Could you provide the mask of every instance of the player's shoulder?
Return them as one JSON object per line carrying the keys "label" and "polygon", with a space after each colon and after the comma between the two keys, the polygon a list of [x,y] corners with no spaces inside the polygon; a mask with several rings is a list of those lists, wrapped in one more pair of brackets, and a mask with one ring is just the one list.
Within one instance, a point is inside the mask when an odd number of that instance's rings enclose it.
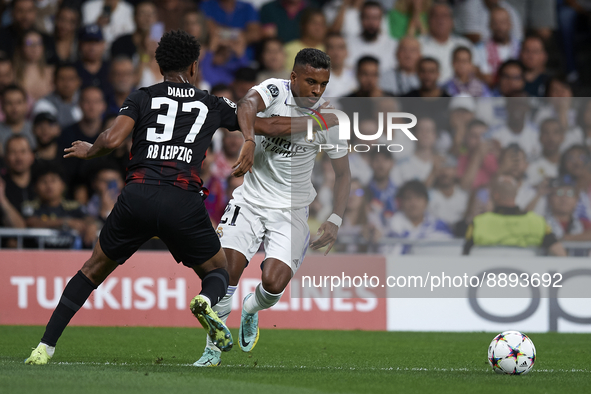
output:
{"label": "player's shoulder", "polygon": [[274,78],[270,78],[263,81],[259,84],[255,86],[256,90],[260,93],[266,95],[266,96],[270,102],[277,99],[279,97],[286,97],[289,92],[289,80]]}

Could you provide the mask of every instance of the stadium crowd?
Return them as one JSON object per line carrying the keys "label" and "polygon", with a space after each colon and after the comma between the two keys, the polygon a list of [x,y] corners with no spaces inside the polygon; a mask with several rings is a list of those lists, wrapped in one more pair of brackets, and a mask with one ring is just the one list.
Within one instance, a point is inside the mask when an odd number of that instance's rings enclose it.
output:
{"label": "stadium crowd", "polygon": [[[12,0],[0,4],[0,227],[74,230],[78,236],[57,238],[45,247],[90,248],[123,186],[131,139],[106,158],[87,162],[61,158],[63,150],[76,140],[92,142],[114,120],[125,98],[134,90],[163,81],[153,53],[163,32],[182,28],[201,42],[199,87],[237,102],[252,86],[268,78],[288,78],[296,53],[310,46],[326,51],[332,60],[331,80],[324,95],[336,106],[346,108],[348,99],[371,98],[378,104],[359,122],[369,135],[377,130],[377,111],[384,106],[417,114],[418,123],[412,130],[419,140],[394,154],[384,150],[350,154],[353,179],[349,203],[339,235],[358,242],[342,242],[337,250],[355,252],[380,249],[384,238],[435,239],[462,237],[474,216],[492,209],[489,186],[497,175],[508,175],[518,182],[517,206],[543,215],[558,239],[591,241],[591,100],[579,98],[590,90],[579,57],[582,43],[591,36],[591,2],[583,0],[320,0],[207,0],[203,1],[175,0],[135,1],[111,0]],[[211,193],[205,203],[216,226],[232,193],[242,180],[229,175],[243,143],[242,134],[219,130],[204,162],[201,177]],[[313,180],[319,195],[311,208],[311,223],[321,223],[331,214],[333,176],[329,161],[320,154]],[[2,247],[14,247],[14,240],[4,237]]]}

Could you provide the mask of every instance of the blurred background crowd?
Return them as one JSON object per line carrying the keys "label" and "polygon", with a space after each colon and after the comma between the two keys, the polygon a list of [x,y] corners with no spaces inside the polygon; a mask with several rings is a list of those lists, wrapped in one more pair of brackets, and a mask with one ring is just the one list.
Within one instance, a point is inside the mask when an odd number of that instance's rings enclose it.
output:
{"label": "blurred background crowd", "polygon": [[[90,248],[123,186],[131,139],[106,158],[86,162],[62,159],[62,150],[76,140],[92,142],[113,120],[125,98],[136,89],[163,81],[153,54],[163,32],[182,28],[201,42],[199,87],[237,102],[254,85],[268,78],[288,78],[297,51],[308,46],[326,51],[332,59],[331,80],[324,95],[345,108],[348,100],[371,97],[378,100],[359,125],[371,135],[377,128],[378,110],[402,110],[415,113],[420,118],[413,132],[419,140],[411,145],[405,140],[403,152],[352,153],[353,184],[338,249],[344,251],[380,251],[388,237],[420,239],[462,237],[474,215],[491,210],[490,181],[499,174],[512,176],[520,186],[516,201],[521,210],[532,210],[544,216],[559,240],[591,240],[591,102],[583,98],[591,93],[591,71],[585,66],[591,58],[591,1],[585,0],[247,0],[157,0],[153,1],[93,0],[1,0],[0,9],[0,228],[52,228],[74,236],[53,237],[44,247]],[[219,130],[200,174],[211,194],[205,203],[216,226],[233,191],[243,181],[229,176],[243,142],[242,134]],[[332,168],[321,155],[312,178],[319,194],[311,209],[312,228],[327,218],[332,211]],[[1,247],[15,247],[16,240],[5,236]],[[33,238],[25,246],[37,246]]]}

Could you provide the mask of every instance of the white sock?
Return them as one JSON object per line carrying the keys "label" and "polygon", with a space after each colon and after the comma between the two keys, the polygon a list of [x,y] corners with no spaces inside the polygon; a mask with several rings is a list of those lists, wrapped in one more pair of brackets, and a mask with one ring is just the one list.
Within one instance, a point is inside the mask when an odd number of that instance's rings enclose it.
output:
{"label": "white sock", "polygon": [[[212,308],[218,315],[225,325],[228,318],[232,308],[232,298],[238,286],[228,286],[227,294],[214,306]],[[217,351],[220,351],[213,343],[207,334],[207,347]]]}
{"label": "white sock", "polygon": [[51,346],[48,345],[41,342],[38,344],[41,345],[41,344],[45,345],[47,353],[50,357],[53,357],[55,351],[55,347]]}
{"label": "white sock", "polygon": [[200,294],[200,295],[207,303],[211,308],[211,301],[206,295]]}
{"label": "white sock", "polygon": [[245,301],[243,308],[246,313],[253,314],[261,310],[270,308],[277,303],[280,299],[283,293],[275,294],[270,293],[266,291],[263,287],[261,283],[259,283],[255,290],[254,294]]}

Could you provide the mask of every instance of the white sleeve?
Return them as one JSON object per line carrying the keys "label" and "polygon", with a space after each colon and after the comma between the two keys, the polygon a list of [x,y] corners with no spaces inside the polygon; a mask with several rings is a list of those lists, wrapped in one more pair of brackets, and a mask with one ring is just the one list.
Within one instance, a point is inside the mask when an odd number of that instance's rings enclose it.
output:
{"label": "white sleeve", "polygon": [[272,78],[273,79],[268,79],[255,86],[251,88],[259,93],[265,104],[265,108],[268,108],[282,98],[281,92],[283,80]]}
{"label": "white sleeve", "polygon": [[332,145],[332,148],[325,150],[330,159],[338,159],[343,157],[347,155],[348,151],[348,141],[339,139],[339,130],[338,126],[330,127],[326,132],[327,133],[326,138],[327,144]]}

